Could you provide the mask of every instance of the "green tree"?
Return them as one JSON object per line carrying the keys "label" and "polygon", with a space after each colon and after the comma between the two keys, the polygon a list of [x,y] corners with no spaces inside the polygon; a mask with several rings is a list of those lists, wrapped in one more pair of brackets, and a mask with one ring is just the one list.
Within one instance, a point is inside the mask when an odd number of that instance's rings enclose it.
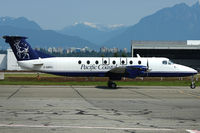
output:
{"label": "green tree", "polygon": [[105,56],[102,52],[101,57],[105,57]]}
{"label": "green tree", "polygon": [[124,52],[122,52],[122,57],[127,57],[127,54]]}
{"label": "green tree", "polygon": [[118,57],[118,55],[119,57],[118,52],[115,52],[113,56],[114,57]]}

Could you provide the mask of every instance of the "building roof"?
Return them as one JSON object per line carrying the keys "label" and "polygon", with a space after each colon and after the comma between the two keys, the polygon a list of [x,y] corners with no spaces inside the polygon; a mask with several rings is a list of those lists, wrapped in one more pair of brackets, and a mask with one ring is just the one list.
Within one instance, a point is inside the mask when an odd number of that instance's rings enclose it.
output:
{"label": "building roof", "polygon": [[[200,40],[195,40],[179,41],[140,41],[132,40],[131,43],[132,49],[199,49],[200,51]],[[194,41],[194,45],[193,43]]]}

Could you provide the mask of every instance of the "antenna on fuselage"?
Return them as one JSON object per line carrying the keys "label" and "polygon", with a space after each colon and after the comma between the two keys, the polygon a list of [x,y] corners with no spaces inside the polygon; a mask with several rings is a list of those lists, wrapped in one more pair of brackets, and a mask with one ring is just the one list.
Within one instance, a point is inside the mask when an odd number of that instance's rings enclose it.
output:
{"label": "antenna on fuselage", "polygon": [[137,58],[141,58],[139,54],[135,54],[137,55]]}

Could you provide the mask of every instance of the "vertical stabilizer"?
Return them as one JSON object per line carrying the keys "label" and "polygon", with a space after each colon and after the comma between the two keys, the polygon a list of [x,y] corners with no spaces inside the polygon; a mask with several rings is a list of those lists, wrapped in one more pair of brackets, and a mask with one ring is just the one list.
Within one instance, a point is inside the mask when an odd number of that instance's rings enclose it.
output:
{"label": "vertical stabilizer", "polygon": [[27,60],[31,60],[40,58],[39,57],[37,53],[36,53],[26,41],[27,37],[17,36],[3,36],[3,39],[4,37],[6,43],[9,43],[18,61]]}

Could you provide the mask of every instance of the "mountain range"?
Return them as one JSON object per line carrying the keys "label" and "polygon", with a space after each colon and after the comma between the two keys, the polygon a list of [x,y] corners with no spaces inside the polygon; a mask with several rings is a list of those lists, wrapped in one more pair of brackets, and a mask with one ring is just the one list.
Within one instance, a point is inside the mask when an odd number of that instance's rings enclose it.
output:
{"label": "mountain range", "polygon": [[[38,24],[23,17],[17,18],[5,17],[1,17],[0,20],[0,36],[7,35],[16,35],[25,36],[29,37],[28,42],[34,47],[44,48],[53,47],[60,47],[64,48],[75,47],[83,47],[87,46],[93,49],[96,49],[100,47],[96,45],[95,44],[88,41],[77,36],[75,36],[65,35],[52,30],[43,30]],[[7,47],[0,47],[6,48],[9,46],[8,45],[4,43],[4,39],[0,39],[0,43]]]}
{"label": "mountain range", "polygon": [[[0,36],[5,35],[23,35],[29,37],[29,42],[33,44],[34,47],[41,47],[45,48],[52,47],[61,47],[65,48],[70,47],[82,47],[87,46],[93,49],[99,49],[100,46],[123,48],[130,48],[130,44],[131,40],[200,40],[200,4],[197,2],[195,5],[189,6],[183,3],[176,5],[172,7],[162,9],[158,11],[151,15],[147,16],[143,18],[136,24],[131,26],[117,25],[107,25],[97,24],[89,22],[77,22],[71,26],[66,27],[59,31],[47,30],[42,29],[36,22],[27,19],[23,17],[18,18],[4,17],[0,17]],[[4,42],[1,38],[0,43]]]}
{"label": "mountain range", "polygon": [[155,13],[140,20],[137,24],[130,27],[124,32],[117,36],[105,42],[104,44],[109,44],[110,47],[114,46],[120,48],[121,48],[125,47],[130,48],[130,44],[131,40],[200,40],[200,4],[198,3],[197,3],[190,7],[187,5],[183,3],[182,3],[172,7],[163,9],[158,11]]}

